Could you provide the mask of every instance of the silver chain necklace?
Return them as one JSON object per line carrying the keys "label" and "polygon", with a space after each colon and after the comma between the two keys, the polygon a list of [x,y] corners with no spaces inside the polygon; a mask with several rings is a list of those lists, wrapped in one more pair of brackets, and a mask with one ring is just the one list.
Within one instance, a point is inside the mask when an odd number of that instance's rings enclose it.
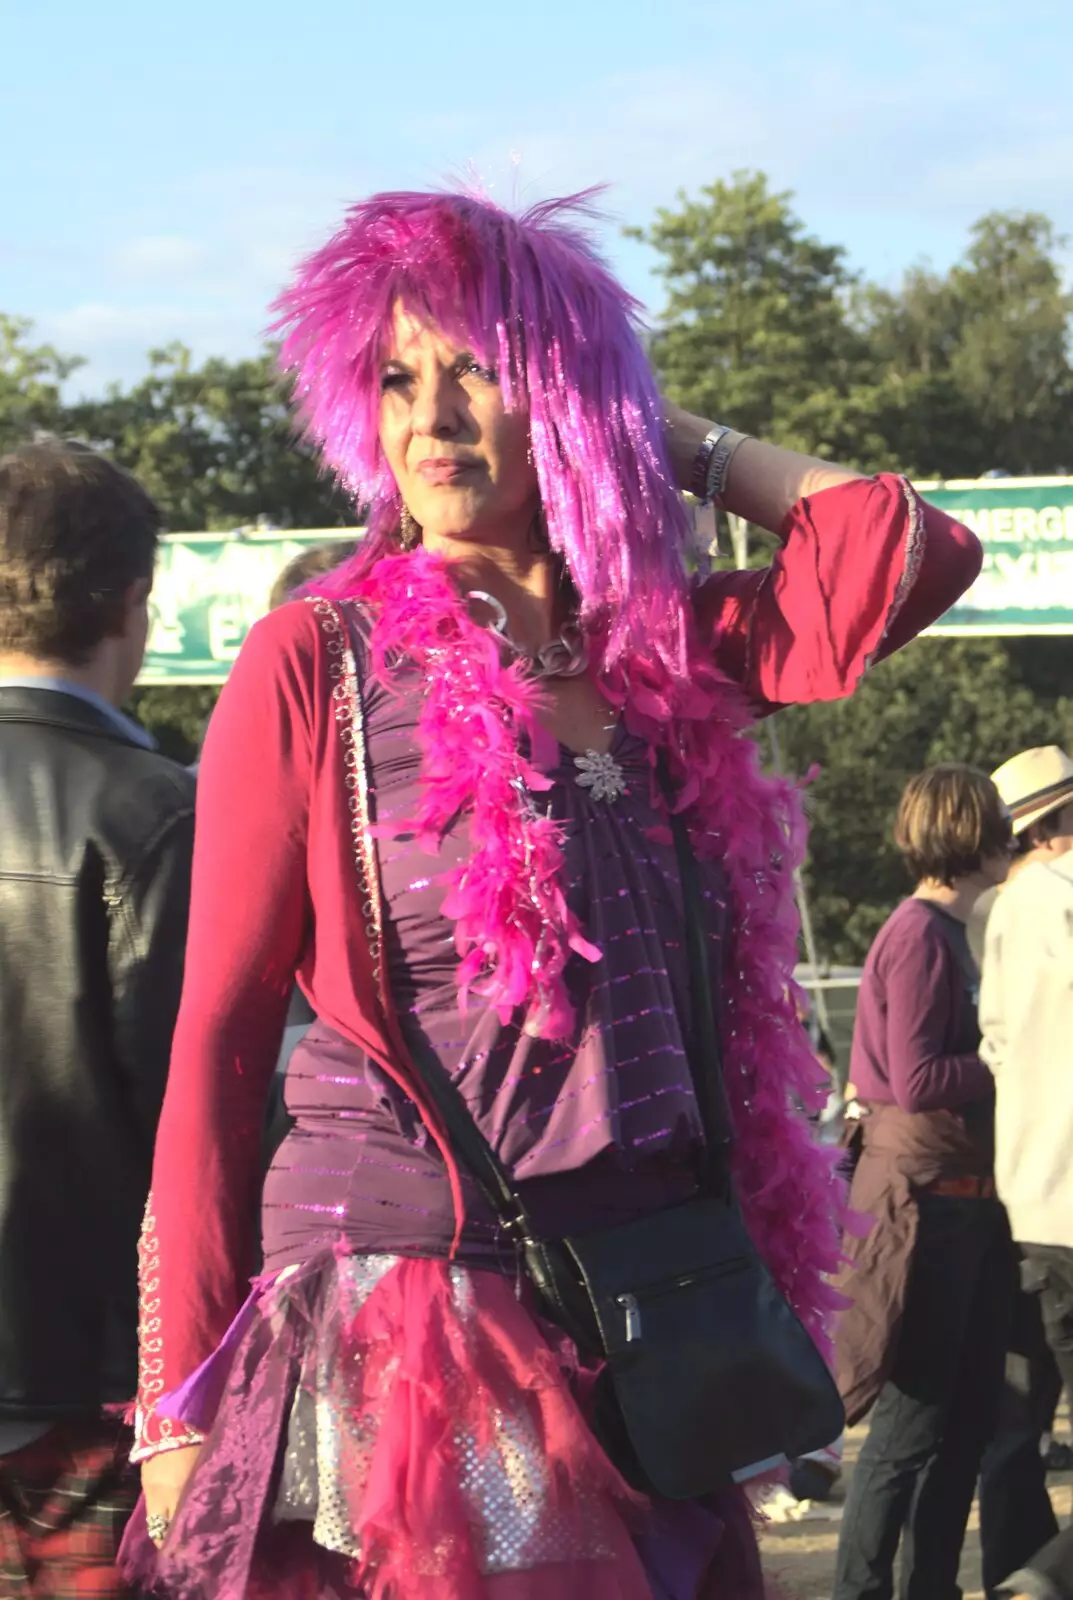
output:
{"label": "silver chain necklace", "polygon": [[573,678],[582,675],[587,669],[589,662],[588,641],[575,621],[566,622],[557,637],[538,650],[531,650],[518,645],[510,636],[506,610],[500,601],[486,591],[469,591],[466,599],[481,602],[493,612],[492,630],[510,653],[519,661],[528,676],[535,678]]}
{"label": "silver chain necklace", "polygon": [[[574,678],[584,674],[589,664],[588,642],[576,622],[567,622],[556,638],[536,652],[517,645],[509,633],[507,613],[501,602],[485,591],[468,591],[467,599],[485,604],[493,614],[491,628],[501,643],[522,666],[528,676],[535,679]],[[573,755],[573,763],[578,770],[576,781],[596,801],[613,801],[627,791],[624,772],[620,764],[608,753],[601,753],[591,748],[582,755]]]}

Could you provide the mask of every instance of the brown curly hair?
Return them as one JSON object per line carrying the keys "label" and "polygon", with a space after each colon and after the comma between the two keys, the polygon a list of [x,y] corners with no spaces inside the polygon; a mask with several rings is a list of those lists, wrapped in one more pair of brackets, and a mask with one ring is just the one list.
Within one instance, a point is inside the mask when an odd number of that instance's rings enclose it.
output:
{"label": "brown curly hair", "polygon": [[131,475],[82,443],[47,438],[21,447],[0,459],[0,649],[81,666],[104,639],[122,629],[127,592],[137,580],[152,580],[162,517],[151,497]]}

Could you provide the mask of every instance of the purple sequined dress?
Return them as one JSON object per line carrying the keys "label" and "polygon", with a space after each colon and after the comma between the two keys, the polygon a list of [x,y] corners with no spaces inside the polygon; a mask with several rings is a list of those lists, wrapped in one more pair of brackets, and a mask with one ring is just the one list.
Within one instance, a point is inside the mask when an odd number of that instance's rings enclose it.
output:
{"label": "purple sequined dress", "polygon": [[[549,738],[546,769],[556,784],[542,800],[564,824],[568,900],[604,960],[594,966],[574,956],[568,974],[577,1017],[576,1036],[564,1044],[534,1039],[473,1004],[460,1016],[453,928],[441,913],[443,874],[471,853],[464,819],[432,857],[410,837],[378,840],[391,986],[405,1036],[424,1039],[456,1084],[498,1156],[521,1184],[537,1221],[553,1230],[580,1230],[656,1208],[691,1193],[690,1157],[702,1135],[682,1036],[690,1011],[679,877],[673,845],[651,838],[666,828],[654,805],[647,748],[618,726],[609,751],[627,787],[614,799],[596,798],[574,756]],[[407,1097],[341,1036],[315,1025],[289,1061],[285,1100],[296,1125],[274,1161],[264,1195],[265,1270],[278,1270],[344,1238],[354,1250],[447,1254],[454,1226],[444,1166]],[[366,735],[379,823],[398,824],[416,810],[420,764],[415,693],[395,696],[373,683],[366,686]],[[515,1265],[478,1193],[470,1189],[463,1260],[512,1272]],[[727,906],[723,875],[708,865],[700,867],[712,974],[722,970]]]}
{"label": "purple sequined dress", "polygon": [[[285,1100],[295,1123],[272,1163],[263,1199],[264,1276],[218,1354],[171,1399],[171,1414],[188,1423],[217,1419],[186,1500],[156,1570],[127,1568],[168,1597],[355,1596],[343,1562],[362,1558],[353,1508],[368,1501],[373,1442],[386,1421],[365,1389],[355,1403],[353,1329],[401,1258],[447,1257],[455,1225],[445,1163],[406,1096],[346,1038],[317,1022],[289,1059]],[[576,1035],[564,1044],[535,1039],[476,1005],[460,1014],[453,929],[441,912],[443,873],[470,854],[464,817],[430,856],[411,835],[377,831],[390,981],[407,1041],[422,1040],[456,1084],[484,1133],[518,1182],[537,1227],[554,1234],[620,1222],[690,1196],[701,1129],[682,1036],[690,1015],[681,889],[674,849],[656,803],[647,748],[618,726],[606,762],[582,761],[547,737],[532,758],[555,782],[540,799],[563,824],[568,901],[603,960],[572,959],[567,975],[576,1011]],[[581,1483],[564,1517],[547,1450],[548,1418],[535,1418],[532,1393],[511,1394],[508,1380],[496,1403],[494,1437],[482,1437],[461,1395],[450,1418],[460,1517],[471,1531],[479,1591],[456,1585],[427,1591],[528,1600],[554,1595],[694,1600],[719,1550],[719,1600],[754,1600],[760,1591],[754,1540],[738,1493],[706,1506],[653,1506],[622,1521],[610,1495]],[[417,685],[402,679],[399,693],[364,683],[366,742],[379,824],[400,824],[413,814],[418,794]],[[466,1217],[460,1256],[444,1281],[458,1321],[472,1333],[471,1371],[492,1386],[495,1355],[480,1351],[480,1286],[488,1271],[517,1284],[517,1261],[475,1183],[465,1182]],[[698,865],[712,974],[724,968],[728,897],[720,870]],[[289,1578],[287,1533],[311,1531],[316,1555],[312,1580],[306,1544]],[[418,1367],[438,1336],[450,1365],[450,1337],[424,1328],[412,1359]],[[378,1359],[375,1338],[362,1347],[363,1374]],[[426,1592],[416,1572],[404,1595]],[[406,1343],[393,1325],[384,1337]]]}

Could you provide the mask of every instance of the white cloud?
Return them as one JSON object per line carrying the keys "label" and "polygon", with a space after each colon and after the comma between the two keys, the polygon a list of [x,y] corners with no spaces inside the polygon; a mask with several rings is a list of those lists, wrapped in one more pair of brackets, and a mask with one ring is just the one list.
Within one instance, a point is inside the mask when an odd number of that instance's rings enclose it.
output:
{"label": "white cloud", "polygon": [[[322,164],[311,173],[294,167],[253,166],[192,174],[157,197],[161,213],[182,220],[174,232],[142,231],[114,246],[101,262],[72,276],[82,297],[36,317],[37,335],[88,359],[71,383],[72,393],[93,394],[115,379],[127,385],[144,375],[148,349],[178,340],[189,346],[197,360],[216,354],[234,358],[255,352],[261,345],[271,302],[302,254],[320,241],[341,216],[344,204],[362,192],[361,177],[353,185]],[[365,174],[365,191],[374,185]]]}
{"label": "white cloud", "polygon": [[[149,345],[181,338],[199,355],[244,353],[257,348],[271,300],[299,257],[337,225],[347,202],[378,187],[433,186],[473,165],[494,196],[521,203],[608,180],[610,222],[603,241],[635,292],[657,305],[660,287],[646,278],[648,252],[619,238],[618,219],[646,224],[656,207],[738,168],[763,168],[776,187],[796,190],[798,212],[825,238],[844,241],[867,270],[891,277],[927,250],[947,259],[963,247],[967,226],[987,209],[1029,207],[1049,212],[1061,230],[1073,231],[1073,129],[1067,105],[1012,92],[1004,63],[975,49],[974,34],[936,20],[935,6],[912,0],[892,51],[834,49],[823,38],[766,55],[756,49],[756,33],[745,12],[737,36],[720,23],[697,71],[661,66],[610,74],[556,93],[547,81],[511,105],[467,98],[463,109],[414,115],[404,141],[348,149],[344,134],[284,151],[279,160],[192,171],[155,196],[154,214],[140,216],[103,271],[78,284],[78,302],[38,321],[42,336],[92,359],[77,381],[87,391],[109,376],[131,381],[143,371]],[[886,7],[862,6],[878,29]],[[146,304],[118,303],[121,291],[144,297]],[[698,29],[711,8],[698,4]],[[820,11],[846,11],[825,0]]]}
{"label": "white cloud", "polygon": [[157,333],[170,322],[173,327],[178,318],[188,323],[192,318],[191,308],[180,303],[151,306],[131,307],[105,302],[86,302],[53,314],[41,325],[51,337],[77,343],[85,350],[91,352],[116,338],[149,337]]}
{"label": "white cloud", "polygon": [[71,398],[101,393],[115,379],[126,385],[137,382],[147,371],[147,351],[179,341],[190,347],[195,363],[216,354],[236,359],[254,352],[260,345],[260,315],[252,308],[244,315],[228,308],[194,307],[179,301],[131,307],[103,301],[83,303],[39,319],[35,331],[64,351],[80,354],[87,359],[68,384]]}
{"label": "white cloud", "polygon": [[209,253],[205,245],[193,238],[173,235],[157,235],[135,238],[120,245],[115,252],[115,264],[122,272],[140,278],[166,278],[185,275],[197,270],[206,262]]}

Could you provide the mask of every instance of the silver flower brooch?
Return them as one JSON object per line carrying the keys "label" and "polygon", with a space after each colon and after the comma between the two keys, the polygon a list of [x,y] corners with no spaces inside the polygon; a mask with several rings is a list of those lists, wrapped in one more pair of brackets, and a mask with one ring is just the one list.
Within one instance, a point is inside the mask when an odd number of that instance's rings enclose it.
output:
{"label": "silver flower brooch", "polygon": [[602,754],[590,749],[583,755],[574,757],[574,764],[580,770],[576,781],[580,787],[588,790],[595,801],[614,801],[626,792],[625,776],[619,763],[609,754]]}

